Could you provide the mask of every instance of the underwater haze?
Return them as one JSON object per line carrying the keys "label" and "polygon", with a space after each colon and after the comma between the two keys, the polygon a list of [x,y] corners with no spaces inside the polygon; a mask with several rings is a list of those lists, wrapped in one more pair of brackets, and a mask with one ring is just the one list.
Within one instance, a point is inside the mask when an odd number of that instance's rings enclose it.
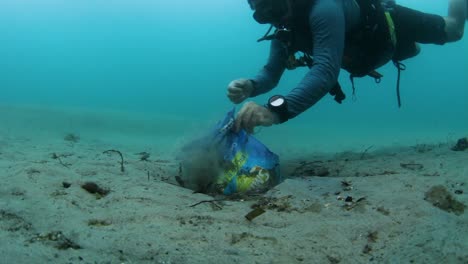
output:
{"label": "underwater haze", "polygon": [[[225,133],[226,129],[213,129],[219,120],[231,121],[233,105],[227,98],[227,86],[233,79],[253,77],[266,64],[270,42],[256,42],[268,30],[268,26],[256,24],[246,0],[0,0],[0,264],[59,263],[218,264],[403,263],[468,264],[468,59],[468,31],[461,41],[444,45],[422,45],[422,51],[416,58],[405,61],[406,70],[401,73],[401,109],[397,103],[397,69],[391,63],[377,70],[385,76],[378,85],[371,77],[355,79],[356,97],[354,101],[348,72],[342,71],[339,80],[347,98],[340,106],[329,94],[307,111],[284,124],[255,129],[254,136],[243,133]],[[307,70],[286,71],[276,90],[251,100],[263,105],[273,94],[286,94],[300,82]],[[449,0],[396,0],[400,4],[423,11],[446,15]]]}
{"label": "underwater haze", "polygon": [[[72,130],[84,133],[102,121],[86,122],[102,114],[107,123],[106,129],[123,131],[123,138],[142,137],[151,141],[160,134],[181,135],[190,133],[187,122],[211,124],[221,118],[233,106],[226,97],[226,86],[232,80],[242,77],[253,77],[266,61],[270,43],[256,43],[269,27],[255,23],[246,0],[228,0],[172,1],[136,0],[130,1],[0,0],[0,104],[2,108],[4,123],[21,130],[23,120],[29,126],[37,125],[43,130]],[[391,63],[379,70],[385,76],[379,85],[370,78],[356,80],[356,101],[351,99],[351,86],[346,72],[342,71],[340,81],[347,96],[343,105],[337,105],[329,95],[300,116],[280,126],[263,129],[256,135],[278,152],[286,148],[327,151],[372,145],[413,144],[429,141],[454,140],[468,131],[468,82],[467,33],[462,41],[441,46],[423,44],[421,55],[405,62],[407,70],[402,72],[401,83],[402,108],[398,109],[395,91],[397,72]],[[285,73],[276,90],[252,100],[262,104],[274,93],[286,93],[296,85],[305,73],[305,69]],[[419,10],[446,15],[448,1],[407,1],[397,3]],[[115,113],[112,118],[106,118],[103,113]],[[75,119],[66,118],[67,113],[73,113]]]}

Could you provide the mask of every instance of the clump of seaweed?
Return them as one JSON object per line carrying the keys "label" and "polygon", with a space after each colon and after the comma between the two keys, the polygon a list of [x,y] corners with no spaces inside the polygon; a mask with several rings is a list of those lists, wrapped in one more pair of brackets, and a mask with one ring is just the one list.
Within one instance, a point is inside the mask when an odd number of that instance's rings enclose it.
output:
{"label": "clump of seaweed", "polygon": [[87,224],[89,225],[87,226],[101,227],[108,226],[112,225],[112,222],[109,220],[92,219],[90,219]]}
{"label": "clump of seaweed", "polygon": [[146,152],[141,152],[136,154],[139,155],[140,161],[144,161],[147,162],[149,161],[150,153]]}
{"label": "clump of seaweed", "polygon": [[123,155],[119,150],[110,149],[112,150],[107,150],[102,153],[104,154],[117,153],[120,157],[121,161],[120,159],[120,168],[121,172],[125,172],[124,164],[124,160]]}
{"label": "clump of seaweed", "polygon": [[5,230],[9,232],[15,232],[22,231],[27,232],[33,229],[33,228],[32,224],[28,222],[22,217],[13,212],[8,211],[6,210],[0,209],[0,222],[2,230]]}
{"label": "clump of seaweed", "polygon": [[61,231],[54,231],[49,233],[39,234],[29,240],[30,243],[37,242],[35,241],[40,241],[51,244],[56,248],[60,250],[66,250],[71,248],[74,249],[79,249],[83,248],[81,246],[65,236]]}
{"label": "clump of seaweed", "polygon": [[61,165],[67,168],[70,168],[68,167],[72,164],[67,164],[62,161],[61,157],[66,157],[66,155],[60,155],[56,153],[52,153],[51,156],[52,159],[58,160]]}
{"label": "clump of seaweed", "polygon": [[26,173],[29,175],[32,175],[38,174],[42,173],[37,169],[33,168],[28,168],[30,169],[27,169]]}
{"label": "clump of seaweed", "polygon": [[416,170],[421,170],[425,167],[423,165],[418,163],[411,162],[409,163],[400,163],[400,165],[401,167],[407,169],[407,170],[411,170],[418,171]]}
{"label": "clump of seaweed", "polygon": [[362,253],[367,254],[371,254],[373,248],[372,244],[377,242],[378,236],[378,231],[372,231],[374,232],[369,232],[367,235],[367,242],[368,242],[364,247],[362,251]]}
{"label": "clump of seaweed", "polygon": [[325,165],[323,161],[301,161],[297,167],[296,167],[291,175],[299,177],[304,176],[317,176],[322,177],[329,176],[330,174],[330,169],[326,166]]}
{"label": "clump of seaweed", "polygon": [[338,200],[344,200],[345,202],[346,203],[342,206],[344,209],[349,211],[355,208],[361,208],[362,211],[364,209],[367,202],[366,201],[366,197],[362,197],[356,200],[352,199],[354,198],[350,196],[344,197],[346,198],[339,197]]}
{"label": "clump of seaweed", "polygon": [[292,195],[288,195],[286,196],[277,198],[275,197],[261,197],[256,203],[251,206],[252,209],[255,209],[260,208],[266,210],[266,209],[271,210],[275,210],[279,212],[291,212],[296,209],[294,209],[290,201],[293,197]]}
{"label": "clump of seaweed", "polygon": [[426,153],[432,151],[434,148],[434,146],[426,144],[416,144],[418,145],[414,146],[415,151],[419,153]]}
{"label": "clump of seaweed", "polygon": [[81,137],[73,133],[69,133],[64,136],[64,140],[70,142],[75,143],[79,142],[80,138]]}
{"label": "clump of seaweed", "polygon": [[464,137],[466,138],[462,138],[458,140],[456,145],[455,146],[451,148],[454,151],[463,151],[467,149],[468,149],[468,137]]}
{"label": "clump of seaweed", "polygon": [[390,215],[390,211],[384,207],[382,206],[381,206],[376,209],[379,213],[383,213],[382,214],[387,216]]}
{"label": "clump of seaweed", "polygon": [[425,193],[425,200],[429,202],[434,206],[439,208],[442,210],[455,213],[456,215],[460,215],[464,213],[464,210],[466,206],[462,203],[456,200],[452,195],[445,187],[441,185],[436,185],[438,186],[433,186],[430,190]]}
{"label": "clump of seaweed", "polygon": [[100,187],[99,185],[93,182],[87,182],[80,186],[83,188],[83,189],[90,193],[95,195],[98,199],[107,195],[110,191],[110,190]]}

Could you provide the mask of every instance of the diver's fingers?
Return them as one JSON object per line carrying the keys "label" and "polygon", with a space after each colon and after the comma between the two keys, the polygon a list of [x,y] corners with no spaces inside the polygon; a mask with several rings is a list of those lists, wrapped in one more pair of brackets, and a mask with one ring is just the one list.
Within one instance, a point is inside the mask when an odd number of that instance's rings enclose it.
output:
{"label": "diver's fingers", "polygon": [[234,95],[242,95],[244,92],[244,90],[240,87],[228,87],[228,93]]}
{"label": "diver's fingers", "polygon": [[255,109],[253,109],[249,122],[246,126],[249,133],[253,133],[256,126],[262,125],[262,113],[260,107],[256,106]]}
{"label": "diver's fingers", "polygon": [[243,127],[244,129],[247,127],[245,127],[251,117],[250,116],[252,113],[253,109],[252,109],[255,104],[251,102],[247,103],[241,108],[241,109],[237,115],[235,127],[236,128],[235,131],[237,132],[241,130]]}
{"label": "diver's fingers", "polygon": [[247,123],[249,118],[250,118],[250,113],[251,111],[248,105],[247,105],[243,107],[245,107],[245,111],[243,113],[240,117],[241,121],[240,122],[239,130],[241,129],[245,129],[246,123]]}
{"label": "diver's fingers", "polygon": [[236,95],[230,94],[228,92],[227,96],[232,103],[237,104],[238,104],[244,101],[247,98],[243,95],[242,95],[234,94]]}
{"label": "diver's fingers", "polygon": [[237,104],[239,104],[243,102],[245,98],[246,97],[240,96],[233,97],[228,95],[228,97],[232,103]]}
{"label": "diver's fingers", "polygon": [[231,100],[235,100],[244,99],[245,97],[243,90],[240,88],[228,88],[227,95]]}
{"label": "diver's fingers", "polygon": [[238,89],[236,88],[243,90],[245,85],[244,81],[242,80],[235,80],[231,82],[230,82],[228,86],[228,91],[231,88]]}
{"label": "diver's fingers", "polygon": [[246,109],[246,108],[245,104],[238,113],[235,121],[235,125],[234,128],[235,132],[239,132],[239,131],[241,128],[242,118]]}
{"label": "diver's fingers", "polygon": [[232,86],[233,87],[228,87],[227,96],[230,100],[232,102],[235,104],[238,104],[245,100],[246,98],[245,92],[243,88],[242,87],[238,87]]}
{"label": "diver's fingers", "polygon": [[245,117],[242,124],[244,129],[248,132],[246,133],[253,133],[254,128],[256,125],[256,115],[255,108],[253,107],[251,107],[247,113],[246,111]]}

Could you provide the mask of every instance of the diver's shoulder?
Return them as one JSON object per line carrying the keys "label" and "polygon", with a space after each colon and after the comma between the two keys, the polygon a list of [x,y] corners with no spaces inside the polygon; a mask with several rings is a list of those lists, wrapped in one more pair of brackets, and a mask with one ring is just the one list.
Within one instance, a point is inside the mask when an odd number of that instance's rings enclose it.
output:
{"label": "diver's shoulder", "polygon": [[312,3],[310,10],[310,15],[320,16],[323,15],[327,16],[342,13],[343,7],[343,1],[345,0],[313,0]]}

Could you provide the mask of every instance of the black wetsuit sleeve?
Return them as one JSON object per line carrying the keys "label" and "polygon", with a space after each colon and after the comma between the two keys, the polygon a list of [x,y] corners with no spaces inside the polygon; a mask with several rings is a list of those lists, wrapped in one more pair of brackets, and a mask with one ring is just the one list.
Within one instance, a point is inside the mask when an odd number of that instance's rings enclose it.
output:
{"label": "black wetsuit sleeve", "polygon": [[255,88],[250,97],[254,97],[261,94],[266,93],[276,87],[281,77],[285,70],[288,53],[287,48],[281,41],[277,40],[271,40],[270,52],[269,57],[267,63],[252,80],[253,80],[255,84]]}
{"label": "black wetsuit sleeve", "polygon": [[303,112],[315,104],[325,95],[330,91],[337,82],[340,71],[345,39],[345,20],[342,6],[331,0],[318,0],[311,10],[309,17],[309,22],[312,35],[313,47],[312,54],[314,62],[312,66],[301,81],[286,97],[288,103],[289,113],[289,117],[292,118]]}

